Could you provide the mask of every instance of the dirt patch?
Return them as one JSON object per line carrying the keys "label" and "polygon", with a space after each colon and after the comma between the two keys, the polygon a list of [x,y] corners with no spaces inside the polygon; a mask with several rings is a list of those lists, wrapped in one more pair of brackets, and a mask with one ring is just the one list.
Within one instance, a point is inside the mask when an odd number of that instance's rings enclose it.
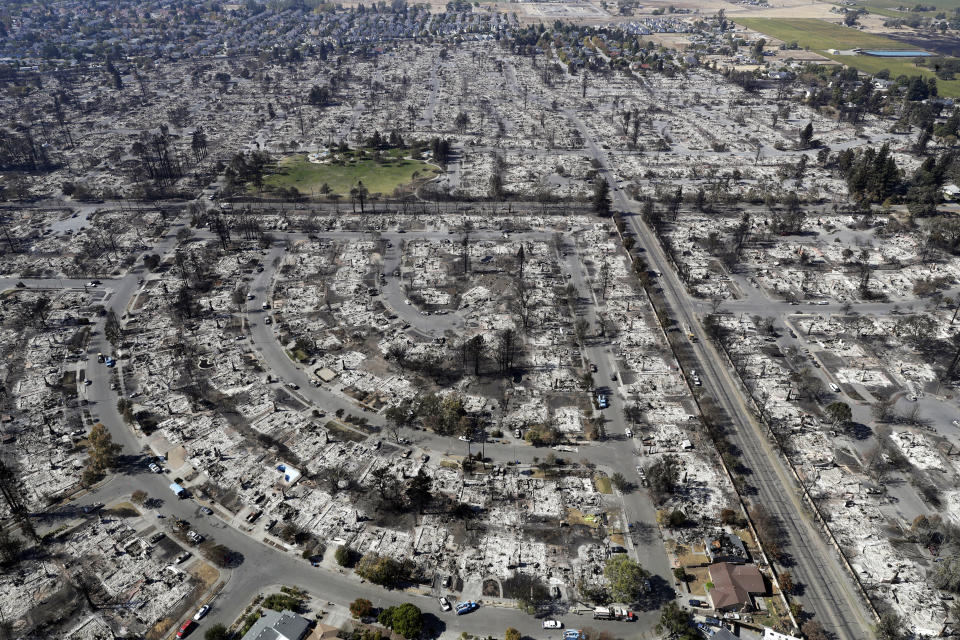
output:
{"label": "dirt patch", "polygon": [[594,483],[597,491],[603,494],[613,494],[612,484],[610,478],[606,476],[601,476],[599,475],[594,478]]}
{"label": "dirt patch", "polygon": [[199,561],[189,568],[189,573],[197,579],[204,590],[209,589],[220,577],[220,571],[211,565],[205,562]]}
{"label": "dirt patch", "polygon": [[708,563],[709,559],[704,552],[702,548],[698,549],[689,547],[682,545],[678,545],[674,551],[678,565],[685,567],[694,567]]}
{"label": "dirt patch", "polygon": [[692,595],[696,595],[707,596],[707,585],[711,584],[708,569],[707,567],[694,567],[686,569],[686,573],[694,578],[688,581],[688,586]]}
{"label": "dirt patch", "polygon": [[142,514],[131,502],[122,502],[110,506],[102,511],[103,515],[107,515],[124,518],[131,517],[138,517]]}
{"label": "dirt patch", "polygon": [[584,514],[579,510],[575,508],[568,508],[567,521],[572,525],[579,525],[597,529],[601,525],[601,520],[600,516],[595,516],[591,514]]}
{"label": "dirt patch", "polygon": [[334,435],[346,441],[358,442],[365,440],[367,436],[352,430],[341,423],[333,420],[329,420],[324,427]]}
{"label": "dirt patch", "polygon": [[502,593],[500,585],[498,581],[493,579],[488,579],[483,581],[482,595],[489,597],[501,597],[501,593]]}
{"label": "dirt patch", "polygon": [[902,43],[906,43],[919,49],[927,50],[941,55],[952,56],[956,57],[960,55],[960,41],[954,36],[948,36],[932,35],[913,33],[900,33],[891,31],[883,33],[885,36]]}

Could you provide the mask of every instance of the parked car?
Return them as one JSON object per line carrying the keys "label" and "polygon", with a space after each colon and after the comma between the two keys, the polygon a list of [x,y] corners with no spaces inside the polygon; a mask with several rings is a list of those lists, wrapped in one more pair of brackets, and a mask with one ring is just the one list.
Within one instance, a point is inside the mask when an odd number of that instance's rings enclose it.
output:
{"label": "parked car", "polygon": [[213,512],[209,507],[203,506],[199,508],[201,512],[206,515],[211,515],[214,513]]}
{"label": "parked car", "polygon": [[179,629],[176,635],[177,639],[183,638],[190,634],[190,633],[196,624],[195,620],[186,620]]}
{"label": "parked car", "polygon": [[829,386],[831,390],[835,393],[840,393],[841,389],[838,385],[834,383],[830,383]]}
{"label": "parked car", "polygon": [[555,620],[544,620],[542,623],[542,629],[560,629],[563,625],[561,621]]}
{"label": "parked car", "polygon": [[446,597],[439,597],[439,603],[443,611],[447,611],[451,610],[451,605]]}
{"label": "parked car", "polygon": [[199,621],[208,613],[210,609],[210,605],[206,604],[208,605],[204,605],[198,610],[193,619],[195,621]]}
{"label": "parked car", "polygon": [[151,472],[156,473],[161,473],[162,469],[156,464],[151,462],[148,466]]}
{"label": "parked car", "polygon": [[457,615],[462,615],[467,614],[477,609],[480,606],[475,602],[471,601],[467,601],[457,605],[456,610]]}
{"label": "parked car", "polygon": [[688,604],[692,607],[701,608],[707,608],[708,606],[706,602],[696,599],[690,599]]}
{"label": "parked car", "polygon": [[191,557],[192,553],[188,551],[184,551],[184,552],[178,555],[176,559],[176,564],[182,563]]}

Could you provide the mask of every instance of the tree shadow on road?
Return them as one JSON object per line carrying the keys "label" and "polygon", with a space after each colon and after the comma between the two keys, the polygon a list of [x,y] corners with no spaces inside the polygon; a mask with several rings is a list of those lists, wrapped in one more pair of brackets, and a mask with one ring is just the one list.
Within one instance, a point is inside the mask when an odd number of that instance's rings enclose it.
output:
{"label": "tree shadow on road", "polygon": [[650,611],[658,609],[670,602],[676,600],[677,594],[672,584],[659,575],[653,575],[649,577],[650,589],[636,604],[636,608],[641,611]]}
{"label": "tree shadow on road", "polygon": [[650,545],[657,541],[658,536],[657,529],[652,523],[636,521],[631,532],[631,536],[634,544],[645,545]]}
{"label": "tree shadow on road", "polygon": [[432,613],[426,612],[422,614],[423,626],[423,632],[421,637],[429,639],[435,639],[440,637],[446,630],[446,622]]}
{"label": "tree shadow on road", "polygon": [[844,430],[847,434],[856,439],[861,441],[866,440],[873,436],[873,431],[869,425],[857,422],[850,422],[845,425]]}

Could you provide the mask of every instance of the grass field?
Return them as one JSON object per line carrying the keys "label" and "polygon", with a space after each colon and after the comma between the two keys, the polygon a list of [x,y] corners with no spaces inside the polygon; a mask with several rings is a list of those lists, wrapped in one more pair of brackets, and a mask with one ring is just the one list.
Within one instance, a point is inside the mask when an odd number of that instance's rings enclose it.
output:
{"label": "grass field", "polygon": [[[925,78],[935,77],[935,73],[928,68],[915,66],[911,59],[881,58],[869,56],[848,56],[824,54],[825,56],[866,73],[875,74],[884,69],[888,70],[892,79],[900,75],[921,75]],[[939,96],[954,98],[960,97],[960,80],[947,81],[937,78],[937,85]]]}
{"label": "grass field", "polygon": [[[906,2],[903,0],[869,0],[869,5],[881,8],[896,8],[900,6],[912,7],[918,3],[914,2]],[[928,6],[935,6],[940,10],[948,11],[960,7],[960,0],[924,0],[921,4]],[[922,16],[926,15],[931,18],[933,16],[929,12],[918,14]]]}
{"label": "grass field", "polygon": [[[917,47],[881,36],[814,19],[741,18],[736,21],[748,28],[789,43],[796,42],[802,47],[807,47],[831,59],[866,73],[875,74],[884,69],[889,70],[891,79],[901,75],[920,75],[926,78],[935,77],[935,73],[928,68],[915,66],[910,58],[884,58],[860,55],[833,55],[825,53],[829,49],[848,50],[854,48],[897,50],[915,50]],[[960,97],[960,80],[946,81],[937,79],[939,95],[946,97]]]}
{"label": "grass field", "polygon": [[338,155],[334,161],[328,164],[311,164],[303,153],[282,158],[277,164],[275,172],[265,178],[264,183],[266,189],[295,187],[305,195],[320,195],[321,187],[325,184],[329,186],[331,192],[345,197],[361,181],[370,194],[392,195],[395,189],[411,182],[416,178],[431,178],[441,171],[434,166],[417,160],[385,156],[379,163],[369,158],[357,160],[350,154]]}
{"label": "grass field", "polygon": [[813,50],[822,51],[832,48],[845,51],[854,48],[898,50],[917,48],[882,36],[830,23],[817,19],[785,18],[737,18],[736,22],[748,28],[773,37],[788,43],[797,42],[800,47],[807,47]]}
{"label": "grass field", "polygon": [[910,15],[908,12],[903,12],[888,8],[884,8],[864,5],[865,8],[871,13],[890,18],[903,18]]}

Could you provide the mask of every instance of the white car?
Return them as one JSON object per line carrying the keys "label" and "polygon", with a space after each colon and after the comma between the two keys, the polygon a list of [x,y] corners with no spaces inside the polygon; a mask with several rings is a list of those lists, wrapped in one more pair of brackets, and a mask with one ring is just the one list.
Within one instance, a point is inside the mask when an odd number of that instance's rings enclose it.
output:
{"label": "white car", "polygon": [[841,389],[838,385],[834,383],[830,383],[829,385],[831,390],[835,393],[840,393]]}
{"label": "white car", "polygon": [[556,620],[544,620],[542,623],[542,629],[559,629],[563,627],[563,622]]}
{"label": "white car", "polygon": [[158,465],[154,463],[150,463],[148,466],[151,472],[156,473],[160,473],[163,471],[162,470]]}
{"label": "white car", "polygon": [[463,435],[458,438],[460,441],[469,442],[470,442],[470,438],[468,438],[468,437]]}
{"label": "white car", "polygon": [[208,613],[210,609],[210,605],[203,605],[194,616],[194,621],[199,621]]}
{"label": "white car", "polygon": [[446,597],[439,597],[439,603],[443,611],[447,611],[451,610],[451,605]]}

